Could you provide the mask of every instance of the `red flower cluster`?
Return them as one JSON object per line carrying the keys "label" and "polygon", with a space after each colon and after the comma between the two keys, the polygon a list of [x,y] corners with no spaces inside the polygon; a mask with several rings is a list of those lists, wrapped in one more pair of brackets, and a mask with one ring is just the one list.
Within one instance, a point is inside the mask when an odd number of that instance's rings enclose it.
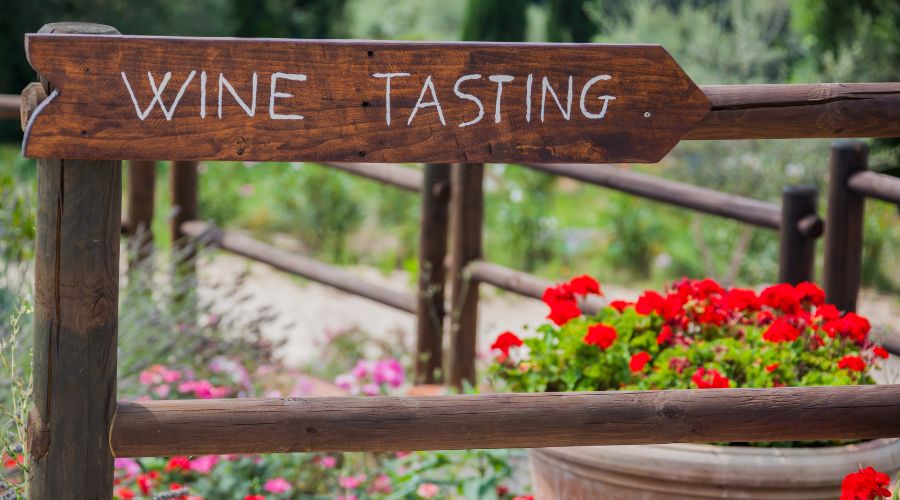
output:
{"label": "red flower cluster", "polygon": [[851,339],[858,344],[862,345],[866,343],[871,326],[868,320],[851,311],[842,317],[829,320],[822,325],[822,329],[831,337],[840,336]]}
{"label": "red flower cluster", "polygon": [[583,297],[591,294],[602,295],[599,283],[588,275],[583,275],[574,278],[567,282],[549,288],[543,293],[542,300],[551,308],[547,318],[557,325],[561,326],[582,314],[577,302],[578,297]]}
{"label": "red flower cluster", "polygon": [[599,324],[591,325],[588,329],[587,333],[584,338],[584,343],[591,345],[595,345],[604,350],[608,348],[613,344],[617,337],[616,329],[610,325],[601,323]]}
{"label": "red flower cluster", "polygon": [[791,325],[785,318],[777,318],[768,327],[763,335],[763,339],[772,342],[792,342],[798,339],[801,334],[800,330]]}
{"label": "red flower cluster", "polygon": [[651,356],[648,352],[642,351],[631,356],[629,364],[629,368],[633,373],[637,373],[643,371],[644,367],[651,360]]}
{"label": "red flower cluster", "polygon": [[886,499],[891,497],[891,492],[888,488],[891,482],[890,477],[886,474],[878,471],[871,467],[867,467],[864,469],[861,468],[858,472],[850,473],[843,479],[840,500],[863,500]]}
{"label": "red flower cluster", "polygon": [[861,357],[852,355],[846,355],[839,361],[838,366],[839,369],[847,369],[852,371],[861,372],[865,371],[866,367],[866,363]]}
{"label": "red flower cluster", "polygon": [[507,331],[500,334],[493,344],[490,346],[492,350],[496,349],[502,352],[497,357],[498,362],[504,362],[508,357],[510,348],[522,346],[523,344],[522,340],[512,332]]}
{"label": "red flower cluster", "polygon": [[707,369],[700,366],[691,378],[692,382],[700,389],[719,388],[730,388],[730,383],[729,379],[715,369]]}

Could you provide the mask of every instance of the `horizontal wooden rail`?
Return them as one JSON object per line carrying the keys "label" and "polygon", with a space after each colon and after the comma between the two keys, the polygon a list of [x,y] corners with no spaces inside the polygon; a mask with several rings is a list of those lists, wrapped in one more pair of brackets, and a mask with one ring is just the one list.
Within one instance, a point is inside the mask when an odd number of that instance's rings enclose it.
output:
{"label": "horizontal wooden rail", "polygon": [[423,183],[423,172],[414,168],[394,164],[386,163],[382,164],[368,163],[352,163],[322,162],[321,164],[327,166],[394,186],[408,191],[417,192],[421,191]]}
{"label": "horizontal wooden rail", "polygon": [[0,119],[16,119],[20,118],[20,109],[21,97],[17,95],[0,94]]}
{"label": "horizontal wooden rail", "polygon": [[706,85],[700,88],[711,101],[712,110],[699,125],[687,134],[686,139],[707,140],[808,138],[900,137],[900,83],[833,83],[823,84]]}
{"label": "horizontal wooden rail", "polygon": [[260,242],[250,237],[233,232],[222,230],[209,223],[201,221],[187,221],[180,226],[184,234],[195,238],[204,243],[212,243],[227,251],[270,265],[280,270],[324,284],[355,295],[361,296],[394,308],[415,314],[417,310],[415,294],[409,292],[390,289],[376,284],[366,282],[359,277],[334,266],[303,256],[294,254]]}
{"label": "horizontal wooden rail", "polygon": [[325,451],[388,451],[644,444],[683,442],[729,442],[879,438],[900,437],[900,385],[812,387],[764,389],[731,389],[494,394],[417,397],[346,397],[263,399],[178,400],[119,402],[111,430],[111,448],[117,457]]}
{"label": "horizontal wooden rail", "polygon": [[[480,283],[485,283],[527,297],[540,299],[547,288],[554,285],[553,282],[519,271],[514,270],[497,264],[483,261],[473,261],[465,268],[471,279]],[[589,295],[580,306],[584,311],[590,314],[594,314],[606,306],[606,301],[599,297]]]}
{"label": "horizontal wooden rail", "polygon": [[875,198],[885,201],[900,204],[900,178],[872,171],[863,171],[853,175],[848,179],[847,184],[851,191],[858,195]]}
{"label": "horizontal wooden rail", "polygon": [[609,165],[553,164],[529,164],[524,166],[545,172],[632,194],[649,199],[728,218],[770,229],[779,229],[781,222],[781,210],[777,205],[753,199],[726,193],[636,172]]}

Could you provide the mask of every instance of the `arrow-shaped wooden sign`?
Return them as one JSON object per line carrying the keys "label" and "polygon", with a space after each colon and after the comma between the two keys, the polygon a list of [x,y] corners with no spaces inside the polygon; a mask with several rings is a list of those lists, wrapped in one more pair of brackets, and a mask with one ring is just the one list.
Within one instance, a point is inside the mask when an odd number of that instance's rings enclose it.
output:
{"label": "arrow-shaped wooden sign", "polygon": [[46,34],[27,35],[27,54],[32,67],[54,87],[52,95],[34,112],[28,124],[23,148],[25,156],[42,158],[412,162],[657,162],[711,111],[708,99],[660,45],[447,43],[184,38]]}

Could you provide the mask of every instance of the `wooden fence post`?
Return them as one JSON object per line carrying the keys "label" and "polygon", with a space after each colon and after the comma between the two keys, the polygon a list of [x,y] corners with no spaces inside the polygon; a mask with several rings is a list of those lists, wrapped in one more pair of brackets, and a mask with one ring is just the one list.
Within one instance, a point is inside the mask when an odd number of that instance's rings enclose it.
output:
{"label": "wooden fence post", "polygon": [[833,144],[830,157],[827,216],[825,238],[824,286],[828,300],[843,311],[855,311],[861,279],[864,207],[865,197],[854,193],[848,188],[848,180],[855,174],[867,169],[868,146],[860,141],[838,141]]}
{"label": "wooden fence post", "polygon": [[460,388],[464,381],[475,383],[475,363],[477,324],[477,309],[479,297],[478,283],[469,279],[466,268],[469,263],[482,257],[483,197],[483,180],[484,164],[453,164],[451,174],[451,218],[450,223],[452,291],[451,296],[451,335],[450,384]]}
{"label": "wooden fence post", "polygon": [[421,217],[420,228],[417,326],[416,383],[421,384],[438,383],[442,381],[442,361],[443,329],[445,313],[445,258],[447,253],[448,209],[451,188],[450,183],[450,164],[425,164],[421,198]]}
{"label": "wooden fence post", "polygon": [[124,221],[127,225],[127,233],[130,237],[131,243],[131,250],[135,254],[129,256],[133,260],[128,264],[132,267],[144,261],[153,254],[153,239],[152,224],[154,212],[155,184],[155,162],[142,160],[138,161],[128,161],[127,191],[126,195],[127,201],[126,207],[127,215]]}
{"label": "wooden fence post", "polygon": [[186,297],[193,295],[194,288],[196,281],[196,248],[185,236],[181,228],[182,223],[198,219],[198,161],[174,161],[171,166],[170,175],[170,186],[172,213],[170,221],[170,233],[172,244],[173,266],[173,277],[176,290],[174,294],[176,302],[180,302]]}
{"label": "wooden fence post", "polygon": [[[122,179],[120,161],[92,161],[61,159],[42,159],[38,162],[38,207],[35,266],[35,307],[33,375],[34,379],[34,406],[28,424],[28,447],[32,468],[29,484],[29,499],[83,498],[112,498],[114,459],[109,447],[109,434],[116,403],[116,384],[119,254]],[[119,34],[113,27],[84,23],[56,23],[43,26],[40,33]],[[52,91],[50,82],[43,82],[48,94]],[[84,130],[82,134],[89,135],[97,131]]]}
{"label": "wooden fence post", "polygon": [[817,200],[818,192],[816,186],[804,185],[802,186],[786,186],[782,193],[782,219],[780,231],[779,282],[795,284],[806,281],[812,281],[814,276],[815,246],[815,239],[804,232],[801,226],[801,221],[810,216],[817,216]]}

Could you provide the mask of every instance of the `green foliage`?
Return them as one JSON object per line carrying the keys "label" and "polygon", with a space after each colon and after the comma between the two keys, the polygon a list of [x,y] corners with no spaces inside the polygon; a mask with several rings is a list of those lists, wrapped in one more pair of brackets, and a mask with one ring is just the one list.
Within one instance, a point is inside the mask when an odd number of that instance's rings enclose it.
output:
{"label": "green foliage", "polygon": [[340,37],[344,34],[346,0],[231,0],[233,21],[236,26],[235,35],[244,37],[316,38],[320,39]]}
{"label": "green foliage", "polygon": [[613,265],[621,269],[627,270],[634,276],[641,278],[649,278],[652,270],[653,260],[658,252],[663,228],[652,207],[647,204],[643,204],[631,197],[620,197],[615,199],[613,210],[608,215],[608,222],[612,229],[612,239],[607,249],[608,255]]}
{"label": "green foliage", "polygon": [[557,177],[521,167],[509,165],[495,165],[486,172],[492,178],[488,182],[497,181],[498,189],[489,191],[486,196],[487,226],[485,237],[488,242],[490,258],[527,271],[535,270],[541,264],[556,257],[557,242],[554,233],[555,220],[552,216]]}
{"label": "green foliage", "polygon": [[521,41],[525,39],[527,12],[528,0],[468,0],[462,26],[462,39],[472,41]]}
{"label": "green foliage", "polygon": [[347,260],[347,240],[350,234],[359,228],[363,221],[363,211],[350,189],[346,176],[338,175],[326,168],[308,165],[301,170],[296,189],[285,189],[277,192],[281,211],[279,225],[297,232],[310,247],[313,252],[326,253],[334,262],[343,262]]}
{"label": "green foliage", "polygon": [[[592,18],[588,14],[586,8],[587,0],[547,0],[546,7],[548,12],[547,19],[547,37],[550,42],[589,42],[598,30]],[[604,10],[602,19],[606,21],[618,15],[627,13],[626,5],[619,1],[611,2],[607,1],[600,4]]]}

